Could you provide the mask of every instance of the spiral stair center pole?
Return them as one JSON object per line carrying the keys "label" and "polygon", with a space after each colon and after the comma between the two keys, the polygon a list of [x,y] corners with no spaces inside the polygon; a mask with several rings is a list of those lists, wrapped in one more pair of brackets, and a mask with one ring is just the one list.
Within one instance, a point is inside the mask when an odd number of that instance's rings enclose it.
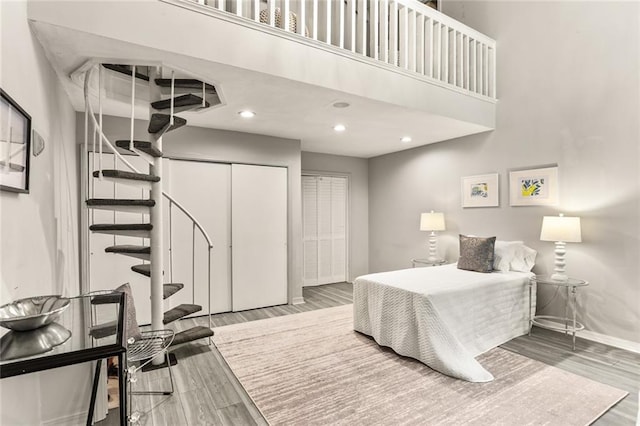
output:
{"label": "spiral stair center pole", "polygon": [[[150,198],[155,201],[155,207],[151,209],[150,218],[150,222],[152,226],[150,242],[151,244],[151,255],[150,259],[151,267],[150,285],[151,301],[151,311],[152,329],[159,330],[164,328],[163,317],[164,308],[163,303],[163,255],[164,251],[163,244],[163,204],[164,200],[162,187],[163,183],[162,178],[163,174],[162,165],[162,157],[154,158],[154,164],[150,168],[151,174],[160,178],[159,182],[154,182],[151,187]],[[162,75],[157,68],[153,67],[150,70],[149,80],[150,88],[150,97],[152,102],[161,99],[161,94],[159,89],[154,80]],[[164,355],[162,354],[153,359],[152,365],[161,365],[164,361]],[[155,140],[155,147],[162,151],[162,135]],[[150,118],[152,112],[150,107]]]}

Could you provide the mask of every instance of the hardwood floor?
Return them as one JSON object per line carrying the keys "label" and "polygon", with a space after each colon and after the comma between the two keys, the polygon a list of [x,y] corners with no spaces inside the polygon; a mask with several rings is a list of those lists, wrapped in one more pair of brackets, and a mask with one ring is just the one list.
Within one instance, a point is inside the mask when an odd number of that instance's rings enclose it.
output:
{"label": "hardwood floor", "polygon": [[[173,396],[163,396],[133,395],[133,408],[142,412],[141,425],[190,425],[200,424],[223,425],[268,425],[236,379],[215,347],[204,343],[185,345],[174,350],[180,363],[172,369],[174,375],[175,391]],[[628,391],[629,395],[593,424],[600,426],[613,425],[635,425],[638,414],[638,385],[640,381],[640,354],[630,352],[578,338],[575,352],[571,351],[570,339],[562,334],[534,327],[532,335],[519,337],[501,346],[509,350],[588,378]],[[338,283],[302,289],[306,304],[278,306],[241,312],[212,315],[212,323],[214,327],[342,305],[352,302],[352,285],[348,283]],[[133,390],[161,389],[170,386],[167,369],[138,374],[139,378]],[[179,321],[179,328],[187,328],[197,325],[208,325],[205,317]],[[110,413],[106,420],[98,424],[102,426],[117,424],[116,413]]]}

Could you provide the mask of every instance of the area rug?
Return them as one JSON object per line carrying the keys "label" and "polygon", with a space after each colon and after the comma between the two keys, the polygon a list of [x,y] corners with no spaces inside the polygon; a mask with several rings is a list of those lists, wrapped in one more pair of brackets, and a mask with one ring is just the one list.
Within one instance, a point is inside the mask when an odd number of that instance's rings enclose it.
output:
{"label": "area rug", "polygon": [[352,304],[338,307],[215,328],[214,342],[233,372],[269,423],[275,425],[388,425],[411,424],[438,425],[588,425],[625,396],[625,392],[499,348],[494,349],[477,358],[496,378],[490,383],[472,383],[444,376],[415,360],[398,355],[390,349],[380,347],[373,339],[352,331]]}

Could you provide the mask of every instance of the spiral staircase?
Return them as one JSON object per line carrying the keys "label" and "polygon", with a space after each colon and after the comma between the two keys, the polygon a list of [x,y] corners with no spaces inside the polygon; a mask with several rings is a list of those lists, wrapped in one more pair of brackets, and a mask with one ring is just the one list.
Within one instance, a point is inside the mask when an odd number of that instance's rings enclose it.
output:
{"label": "spiral staircase", "polygon": [[[194,229],[198,229],[208,248],[208,285],[211,280],[211,252],[213,245],[207,233],[193,216],[171,196],[162,190],[162,138],[166,133],[174,131],[185,125],[187,120],[174,114],[181,112],[208,108],[219,101],[214,86],[196,79],[174,78],[173,71],[170,78],[163,77],[160,69],[148,66],[149,73],[139,72],[141,67],[112,64],[94,64],[86,70],[84,82],[86,115],[85,152],[102,156],[104,152],[115,155],[121,168],[102,169],[102,158],[97,164],[97,169],[89,170],[92,166],[87,159],[85,166],[87,174],[97,179],[148,190],[149,198],[94,198],[89,183],[85,191],[87,212],[94,209],[143,214],[144,223],[122,223],[117,221],[115,213],[113,223],[91,223],[90,214],[86,214],[86,223],[90,232],[110,235],[141,238],[141,245],[117,244],[104,247],[104,252],[141,259],[144,263],[131,266],[131,272],[149,277],[151,299],[151,329],[163,329],[180,319],[203,311],[203,307],[194,300],[190,303],[183,303],[165,311],[163,302],[185,288],[183,283],[165,282],[163,235],[164,221],[162,212],[164,203],[168,201],[170,213],[174,207],[192,221]],[[132,122],[130,139],[111,142],[103,130],[102,110],[103,76],[104,72],[117,73],[128,76],[131,81]],[[134,140],[133,133],[136,99],[136,86],[147,82],[151,99],[147,132],[150,140]],[[210,327],[196,326],[182,330],[177,330],[171,347],[212,337],[213,333]],[[95,94],[91,91],[92,73],[97,69],[99,73],[98,82],[98,113],[94,112]],[[140,156],[148,166],[148,171],[138,170],[126,159],[132,155]],[[211,316],[210,297],[207,310],[202,313]],[[94,137],[92,147],[89,141],[91,133]],[[155,367],[161,366],[161,361],[155,361]],[[85,260],[89,265],[91,260],[86,256]],[[137,306],[145,301],[136,301]],[[176,361],[172,355],[172,364]]]}

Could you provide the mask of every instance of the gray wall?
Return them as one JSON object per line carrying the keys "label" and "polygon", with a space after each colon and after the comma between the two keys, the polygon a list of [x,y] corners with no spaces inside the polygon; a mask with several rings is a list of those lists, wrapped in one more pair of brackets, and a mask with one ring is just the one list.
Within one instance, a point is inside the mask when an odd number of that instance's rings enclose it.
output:
{"label": "gray wall", "polygon": [[[498,41],[498,84],[497,125],[495,131],[371,159],[369,164],[370,268],[372,272],[408,267],[411,258],[426,254],[427,235],[418,230],[419,213],[433,209],[445,213],[447,229],[440,237],[441,251],[450,260],[456,260],[458,253],[457,234],[495,235],[502,240],[521,239],[539,252],[535,272],[544,273],[553,270],[553,243],[539,241],[541,217],[561,212],[582,217],[583,243],[568,245],[567,270],[569,274],[590,281],[590,286],[580,293],[581,316],[589,331],[640,343],[640,130],[639,3],[587,2],[445,2],[444,12]],[[507,178],[509,169],[555,164],[559,166],[560,204],[556,207],[509,207]],[[500,172],[500,208],[461,209],[460,177],[489,172]],[[540,287],[540,305],[551,298],[553,289]],[[545,313],[563,313],[555,301],[545,309]]]}
{"label": "gray wall", "polygon": [[320,172],[342,174],[348,175],[349,181],[349,281],[353,281],[356,277],[368,273],[368,231],[368,160],[359,158],[306,152],[302,152],[302,172]]}
{"label": "gray wall", "polygon": [[[253,134],[187,126],[167,134],[163,139],[163,152],[166,157],[173,158],[233,163],[279,166],[288,167],[288,256],[289,302],[300,302],[302,295],[302,256],[301,181],[301,160],[300,141]],[[105,134],[112,140],[129,139],[129,119],[108,116],[104,118]],[[148,123],[137,119],[135,127],[135,137],[141,140],[147,140],[146,127]],[[78,118],[78,141],[83,137],[83,121]],[[175,196],[179,202],[179,194],[171,194]],[[183,114],[187,120],[189,115]]]}
{"label": "gray wall", "polygon": [[[31,32],[27,18],[27,2],[1,2],[0,7],[0,50],[1,54],[0,85],[32,118],[32,126],[47,142],[44,151],[37,157],[31,155],[30,172],[30,193],[22,194],[0,191],[0,305],[24,297],[51,294],[74,296],[79,293],[78,224],[78,183],[77,154],[74,137],[75,114],[66,94],[42,49]],[[90,381],[91,364],[76,366],[8,378],[0,380],[0,424],[37,424],[72,414],[85,413]],[[0,335],[8,331],[2,329]]]}

